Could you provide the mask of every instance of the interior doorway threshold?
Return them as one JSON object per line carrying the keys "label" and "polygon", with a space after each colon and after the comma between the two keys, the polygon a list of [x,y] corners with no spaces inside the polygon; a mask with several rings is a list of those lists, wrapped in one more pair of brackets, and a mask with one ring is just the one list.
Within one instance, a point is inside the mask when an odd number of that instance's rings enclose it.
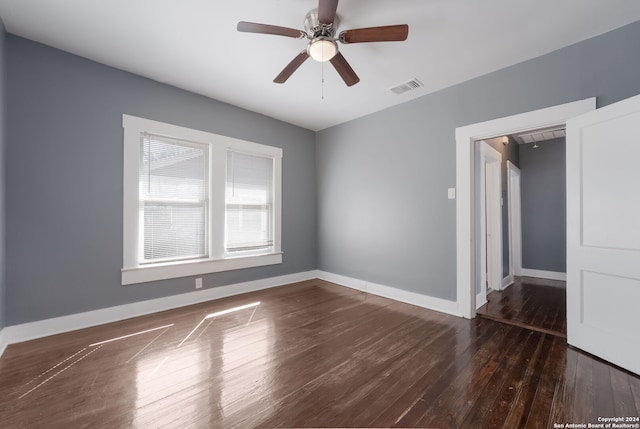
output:
{"label": "interior doorway threshold", "polygon": [[566,339],[566,282],[562,281],[541,279],[526,277],[515,277],[514,284],[502,291],[491,291],[487,297],[487,302],[477,310],[477,316],[510,325]]}
{"label": "interior doorway threshold", "polygon": [[483,318],[491,320],[505,324],[514,326],[542,333],[548,334],[562,338],[566,339],[566,334],[561,332],[521,322],[515,320],[511,320],[503,318],[482,312],[481,309],[478,309],[477,316]]}

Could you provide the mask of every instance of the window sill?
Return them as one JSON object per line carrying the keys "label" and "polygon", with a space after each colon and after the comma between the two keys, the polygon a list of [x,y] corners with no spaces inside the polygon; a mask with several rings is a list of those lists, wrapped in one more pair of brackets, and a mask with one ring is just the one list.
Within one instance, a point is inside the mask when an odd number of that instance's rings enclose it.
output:
{"label": "window sill", "polygon": [[126,285],[167,279],[183,277],[255,267],[278,264],[282,263],[282,253],[276,253],[236,257],[218,260],[210,260],[187,261],[134,267],[132,268],[123,268],[121,281],[122,285]]}

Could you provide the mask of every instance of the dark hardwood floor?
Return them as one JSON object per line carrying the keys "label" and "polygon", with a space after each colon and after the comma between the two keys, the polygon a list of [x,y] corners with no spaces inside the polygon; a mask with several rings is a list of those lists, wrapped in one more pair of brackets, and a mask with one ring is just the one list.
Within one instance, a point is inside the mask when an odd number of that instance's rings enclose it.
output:
{"label": "dark hardwood floor", "polygon": [[487,303],[478,309],[477,314],[481,317],[490,319],[566,338],[566,282],[562,281],[541,279],[526,277],[516,277],[514,284],[502,291],[491,291],[487,297]]}
{"label": "dark hardwood floor", "polygon": [[366,294],[318,280],[314,280],[215,301],[9,346],[0,361],[0,427],[5,428],[238,428],[269,427],[428,427],[451,428],[549,428],[555,423],[598,423],[598,417],[636,417],[640,408],[640,378],[570,348],[558,337],[484,319],[466,320]]}

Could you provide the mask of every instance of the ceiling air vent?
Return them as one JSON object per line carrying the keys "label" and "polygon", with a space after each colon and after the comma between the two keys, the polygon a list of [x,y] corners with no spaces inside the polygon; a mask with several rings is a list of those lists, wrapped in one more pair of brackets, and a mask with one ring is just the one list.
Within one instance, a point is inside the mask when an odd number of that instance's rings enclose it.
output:
{"label": "ceiling air vent", "polygon": [[416,89],[420,87],[425,86],[416,78],[413,79],[395,86],[388,89],[398,95],[408,91]]}
{"label": "ceiling air vent", "polygon": [[524,144],[535,143],[559,138],[566,137],[566,133],[565,128],[559,128],[555,127],[557,128],[552,128],[539,130],[518,134],[513,136],[518,144]]}

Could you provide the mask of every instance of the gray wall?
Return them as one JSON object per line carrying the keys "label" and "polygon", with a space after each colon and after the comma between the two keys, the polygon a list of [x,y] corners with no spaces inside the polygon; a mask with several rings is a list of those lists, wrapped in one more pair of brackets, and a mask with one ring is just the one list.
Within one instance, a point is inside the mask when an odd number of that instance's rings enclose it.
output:
{"label": "gray wall", "polygon": [[5,279],[5,149],[6,145],[5,134],[5,43],[5,28],[2,20],[0,17],[0,331],[5,325],[5,293],[6,288]]}
{"label": "gray wall", "polygon": [[449,300],[456,300],[455,229],[455,201],[447,199],[447,188],[455,186],[455,128],[461,126],[596,96],[600,107],[640,93],[640,57],[637,53],[640,42],[640,21],[618,30],[425,96],[374,114],[317,133],[316,157],[318,177],[318,267],[323,270]]}
{"label": "gray wall", "polygon": [[205,276],[205,288],[308,270],[316,268],[454,301],[455,297],[455,201],[446,199],[446,189],[455,185],[455,127],[595,96],[600,107],[640,93],[639,22],[595,38],[315,134],[309,131],[46,47],[14,36],[7,36],[4,55],[7,112],[5,174],[6,270],[5,325],[9,325],[192,291],[193,277],[122,287],[119,280],[122,261],[122,141],[121,114],[126,113],[284,148],[283,195],[283,248],[286,254],[282,265]]}
{"label": "gray wall", "polygon": [[316,269],[316,215],[314,145],[313,132],[144,78],[124,72],[8,34],[6,42],[7,58],[7,114],[6,188],[7,259],[6,324],[10,325],[193,291],[194,277],[125,286],[119,284],[122,261],[122,171],[123,144],[122,113],[129,114],[283,148],[283,264],[204,276],[204,288]]}
{"label": "gray wall", "polygon": [[566,149],[565,138],[538,143],[539,148],[533,150],[533,145],[520,145],[522,229],[522,262],[523,268],[558,272],[566,272]]}

